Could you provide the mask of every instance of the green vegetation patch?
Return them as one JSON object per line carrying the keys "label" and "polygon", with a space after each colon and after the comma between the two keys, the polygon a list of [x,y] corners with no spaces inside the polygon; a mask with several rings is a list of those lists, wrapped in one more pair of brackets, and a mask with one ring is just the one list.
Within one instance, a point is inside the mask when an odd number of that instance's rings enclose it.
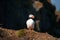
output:
{"label": "green vegetation patch", "polygon": [[19,37],[21,37],[25,35],[25,31],[26,30],[22,29],[18,31],[17,30],[16,35]]}

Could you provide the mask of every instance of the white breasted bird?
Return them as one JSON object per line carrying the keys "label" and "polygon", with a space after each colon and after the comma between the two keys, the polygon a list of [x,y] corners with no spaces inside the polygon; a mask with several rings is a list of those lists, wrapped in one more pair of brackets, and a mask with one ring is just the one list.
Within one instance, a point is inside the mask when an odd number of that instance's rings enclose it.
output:
{"label": "white breasted bird", "polygon": [[26,22],[27,27],[29,30],[33,30],[34,29],[34,25],[35,23],[33,19],[35,18],[33,14],[29,14],[29,18]]}

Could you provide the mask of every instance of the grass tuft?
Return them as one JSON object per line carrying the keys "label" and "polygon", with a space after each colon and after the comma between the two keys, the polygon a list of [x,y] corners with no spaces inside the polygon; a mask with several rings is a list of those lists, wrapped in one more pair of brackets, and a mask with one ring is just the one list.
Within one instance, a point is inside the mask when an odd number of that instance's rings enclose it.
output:
{"label": "grass tuft", "polygon": [[21,37],[25,35],[25,30],[23,29],[18,31],[17,30],[16,35],[19,37]]}

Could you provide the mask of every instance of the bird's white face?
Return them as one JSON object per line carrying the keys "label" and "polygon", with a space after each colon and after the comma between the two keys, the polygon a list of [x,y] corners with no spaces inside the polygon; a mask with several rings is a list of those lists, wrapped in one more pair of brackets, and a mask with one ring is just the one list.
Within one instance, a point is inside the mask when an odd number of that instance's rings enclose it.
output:
{"label": "bird's white face", "polygon": [[35,18],[35,16],[31,14],[28,16],[33,19]]}
{"label": "bird's white face", "polygon": [[37,11],[39,11],[40,8],[44,6],[43,5],[42,3],[38,1],[34,1],[33,6],[36,10]]}

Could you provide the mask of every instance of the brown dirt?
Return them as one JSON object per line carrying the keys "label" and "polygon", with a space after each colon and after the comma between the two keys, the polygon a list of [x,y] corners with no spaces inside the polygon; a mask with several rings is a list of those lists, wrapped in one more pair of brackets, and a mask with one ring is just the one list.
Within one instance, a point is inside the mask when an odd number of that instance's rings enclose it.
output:
{"label": "brown dirt", "polygon": [[47,33],[45,33],[35,32],[34,30],[30,30],[24,29],[25,31],[25,35],[21,37],[18,37],[16,34],[17,31],[20,31],[18,30],[12,30],[4,28],[0,28],[0,30],[2,30],[6,32],[7,34],[8,32],[8,36],[4,35],[6,36],[2,35],[3,37],[0,36],[0,40],[60,40],[60,38],[56,38],[52,36]]}

